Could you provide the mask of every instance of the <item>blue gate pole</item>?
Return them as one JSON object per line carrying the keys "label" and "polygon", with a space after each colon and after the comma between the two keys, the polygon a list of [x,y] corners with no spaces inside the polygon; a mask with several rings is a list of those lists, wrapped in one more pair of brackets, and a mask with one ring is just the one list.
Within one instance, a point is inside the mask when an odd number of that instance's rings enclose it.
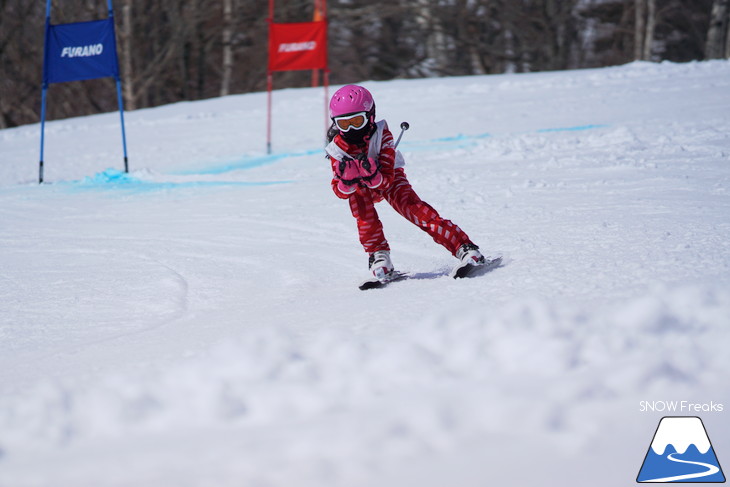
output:
{"label": "blue gate pole", "polygon": [[118,103],[120,114],[123,147],[124,161],[125,173],[129,173],[128,164],[128,159],[126,142],[126,138],[124,118],[123,100],[121,86],[121,81],[119,77],[117,77],[116,80],[117,93]]}
{"label": "blue gate pole", "polygon": [[44,42],[43,74],[42,91],[41,116],[41,133],[40,150],[39,173],[39,184],[43,184],[44,174],[44,136],[46,113],[48,84],[46,79],[48,48],[48,36],[50,23],[51,7],[51,0],[47,0],[46,7],[45,33]]}
{"label": "blue gate pole", "polygon": [[41,128],[40,151],[39,174],[39,184],[43,183],[44,173],[44,133],[46,113],[47,91],[47,84],[43,82],[42,93],[41,120]]}
{"label": "blue gate pole", "polygon": [[[120,113],[120,118],[122,135],[123,151],[125,173],[129,173],[128,166],[128,158],[126,140],[126,135],[124,117],[124,111],[121,84],[121,77],[119,73],[118,74],[119,66],[116,42],[116,34],[113,39],[115,57],[117,58],[116,62],[117,68],[117,75],[115,78],[116,84],[118,105]],[[114,17],[112,0],[107,0],[108,12],[108,17],[112,19],[112,28],[114,25]]]}

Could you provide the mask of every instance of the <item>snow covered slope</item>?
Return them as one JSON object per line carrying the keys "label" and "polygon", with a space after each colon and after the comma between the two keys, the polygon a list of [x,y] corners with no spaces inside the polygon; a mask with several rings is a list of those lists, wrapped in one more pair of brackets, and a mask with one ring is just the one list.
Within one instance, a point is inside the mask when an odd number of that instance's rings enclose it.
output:
{"label": "snow covered slope", "polygon": [[[355,285],[367,275],[367,262],[346,204],[331,193],[323,151],[322,89],[284,90],[274,93],[274,154],[265,155],[265,94],[251,94],[130,112],[126,115],[131,174],[123,175],[117,113],[53,122],[47,125],[46,185],[37,186],[38,125],[0,131],[0,486],[229,486],[516,485],[616,486],[633,484],[661,415],[701,415],[721,464],[730,464],[730,352],[730,62],[679,64],[638,63],[599,70],[366,83],[376,98],[379,112],[395,129],[403,119],[412,124],[401,145],[409,177],[422,198],[460,225],[484,250],[504,253],[506,265],[483,277],[456,282],[445,277],[456,260],[384,204],[379,206],[396,266],[417,276],[379,291],[360,292]],[[642,400],[724,405],[724,411],[642,411]]]}

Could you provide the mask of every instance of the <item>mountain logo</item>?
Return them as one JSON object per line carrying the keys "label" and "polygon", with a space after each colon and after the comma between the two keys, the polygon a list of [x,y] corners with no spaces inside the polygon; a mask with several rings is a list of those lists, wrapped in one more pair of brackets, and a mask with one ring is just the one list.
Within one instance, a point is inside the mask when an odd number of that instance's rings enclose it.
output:
{"label": "mountain logo", "polygon": [[662,483],[677,482],[700,483],[722,483],[726,480],[708,436],[704,425],[699,417],[672,417],[668,416],[661,419],[636,480],[639,483]]}

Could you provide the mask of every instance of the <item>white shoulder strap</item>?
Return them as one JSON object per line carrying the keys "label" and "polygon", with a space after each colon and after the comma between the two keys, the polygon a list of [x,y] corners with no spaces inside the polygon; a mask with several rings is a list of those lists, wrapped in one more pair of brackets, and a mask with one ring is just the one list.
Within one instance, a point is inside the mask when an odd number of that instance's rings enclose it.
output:
{"label": "white shoulder strap", "polygon": [[341,161],[346,158],[353,158],[342,149],[332,140],[325,148],[326,153],[331,157],[336,160]]}
{"label": "white shoulder strap", "polygon": [[[380,152],[382,145],[382,138],[383,130],[388,127],[387,123],[384,119],[376,123],[376,130],[371,139],[368,152],[369,157],[376,158]],[[405,161],[401,153],[396,149],[394,168],[403,168],[405,165]]]}

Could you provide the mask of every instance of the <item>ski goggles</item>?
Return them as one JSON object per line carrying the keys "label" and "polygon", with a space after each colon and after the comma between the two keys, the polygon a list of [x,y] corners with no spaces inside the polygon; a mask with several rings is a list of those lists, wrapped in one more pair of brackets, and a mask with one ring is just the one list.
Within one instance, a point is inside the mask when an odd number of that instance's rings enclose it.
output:
{"label": "ski goggles", "polygon": [[334,122],[338,129],[342,132],[346,132],[351,129],[358,130],[362,128],[367,123],[368,119],[366,112],[360,112],[358,113],[352,114],[333,118]]}

